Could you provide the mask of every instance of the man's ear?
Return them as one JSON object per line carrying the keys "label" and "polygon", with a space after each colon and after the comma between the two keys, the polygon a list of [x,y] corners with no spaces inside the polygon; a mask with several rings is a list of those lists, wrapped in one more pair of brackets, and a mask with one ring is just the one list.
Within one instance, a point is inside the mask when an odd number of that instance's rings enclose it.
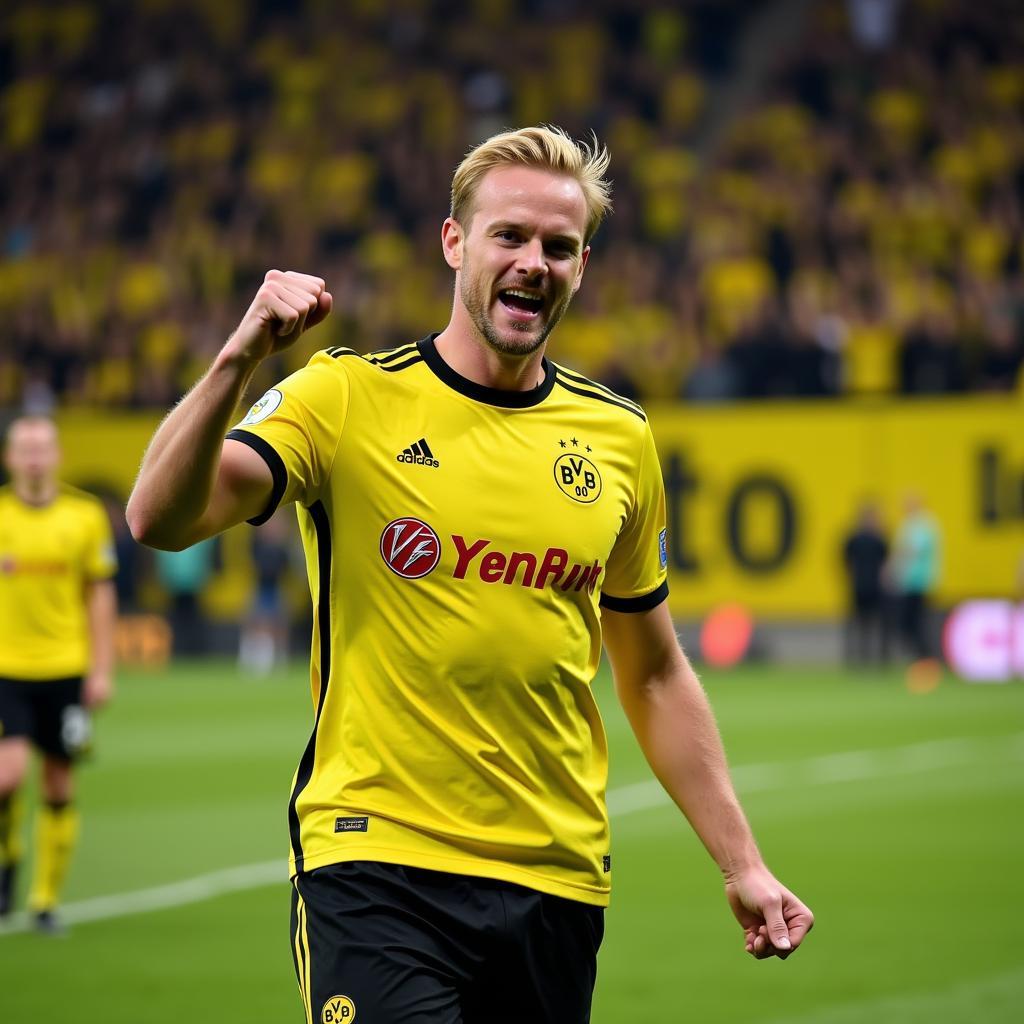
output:
{"label": "man's ear", "polygon": [[443,223],[441,231],[442,250],[447,264],[454,270],[460,270],[462,265],[464,234],[462,225],[452,217],[448,217]]}

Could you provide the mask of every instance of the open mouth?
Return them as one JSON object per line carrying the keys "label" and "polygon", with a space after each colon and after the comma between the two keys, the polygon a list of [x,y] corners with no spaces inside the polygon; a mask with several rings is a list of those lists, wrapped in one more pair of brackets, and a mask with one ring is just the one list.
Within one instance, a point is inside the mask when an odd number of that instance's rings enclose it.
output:
{"label": "open mouth", "polygon": [[523,318],[532,318],[540,312],[544,304],[543,296],[531,291],[515,288],[507,288],[499,291],[498,296],[499,300],[506,309],[515,316]]}

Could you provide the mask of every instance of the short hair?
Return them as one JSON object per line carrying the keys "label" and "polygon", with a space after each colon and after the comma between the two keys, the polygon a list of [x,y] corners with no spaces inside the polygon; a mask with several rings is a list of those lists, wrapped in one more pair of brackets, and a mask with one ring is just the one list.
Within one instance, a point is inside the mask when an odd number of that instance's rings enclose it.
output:
{"label": "short hair", "polygon": [[454,173],[451,190],[451,217],[461,222],[472,215],[472,204],[479,183],[490,170],[500,166],[523,165],[573,177],[581,186],[586,203],[588,216],[584,244],[588,244],[611,207],[611,181],[604,177],[610,161],[608,149],[600,144],[595,133],[589,143],[574,140],[565,130],[553,125],[541,125],[504,132],[493,136],[469,150]]}

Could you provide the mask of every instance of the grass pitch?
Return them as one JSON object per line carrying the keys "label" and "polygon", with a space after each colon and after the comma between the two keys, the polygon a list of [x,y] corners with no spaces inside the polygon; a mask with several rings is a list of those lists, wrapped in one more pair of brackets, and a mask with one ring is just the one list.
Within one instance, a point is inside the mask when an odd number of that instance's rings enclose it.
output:
{"label": "grass pitch", "polygon": [[[745,806],[771,868],[813,907],[819,922],[804,948],[788,962],[753,962],[742,951],[742,935],[727,909],[715,868],[677,811],[657,794],[604,674],[597,680],[612,748],[614,895],[599,967],[594,1024],[724,1024],[755,1019],[764,1024],[897,1024],[1016,1021],[1024,998],[1024,958],[1018,923],[1024,900],[1024,686],[971,687],[948,678],[931,694],[910,694],[897,673],[861,676],[828,670],[750,668],[706,678]],[[198,664],[155,675],[122,673],[118,698],[99,723],[98,757],[79,777],[84,834],[66,894],[82,918],[62,940],[18,932],[0,935],[0,1021],[10,1024],[69,1018],[80,1024],[173,1024],[232,1020],[298,1024],[303,1018],[288,951],[285,808],[290,779],[312,721],[303,665],[260,682],[244,678],[230,665]]]}

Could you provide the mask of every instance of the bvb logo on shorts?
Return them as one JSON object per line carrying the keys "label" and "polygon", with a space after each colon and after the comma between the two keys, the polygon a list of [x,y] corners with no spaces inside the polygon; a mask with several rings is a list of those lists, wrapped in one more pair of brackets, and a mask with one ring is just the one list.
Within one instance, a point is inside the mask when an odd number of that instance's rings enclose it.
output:
{"label": "bvb logo on shorts", "polygon": [[349,997],[342,995],[336,995],[327,1000],[323,1007],[321,1017],[321,1024],[351,1024],[355,1020],[356,1012],[355,1004]]}
{"label": "bvb logo on shorts", "polygon": [[558,457],[554,465],[554,474],[555,480],[562,492],[579,503],[592,503],[600,496],[602,488],[602,480],[596,465],[584,456],[570,453],[566,453]]}
{"label": "bvb logo on shorts", "polygon": [[85,708],[78,705],[69,705],[63,709],[61,721],[61,741],[66,753],[72,756],[77,756],[86,753],[92,740],[92,726],[90,714]]}

